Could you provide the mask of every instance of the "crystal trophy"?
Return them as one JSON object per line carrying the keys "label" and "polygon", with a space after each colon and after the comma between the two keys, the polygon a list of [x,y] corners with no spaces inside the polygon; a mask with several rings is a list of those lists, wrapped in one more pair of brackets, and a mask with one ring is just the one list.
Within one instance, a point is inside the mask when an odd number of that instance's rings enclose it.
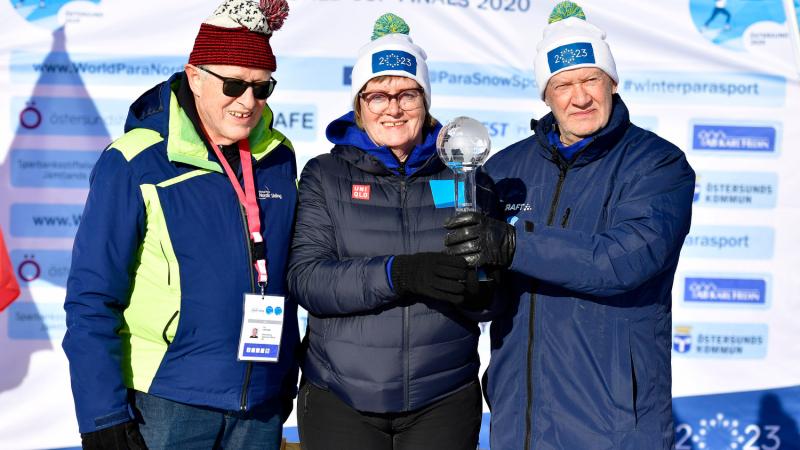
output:
{"label": "crystal trophy", "polygon": [[481,166],[489,154],[491,144],[488,132],[484,125],[475,119],[461,116],[454,119],[441,129],[436,144],[439,157],[454,173],[454,204],[456,213],[464,212],[479,211],[476,198],[475,169]]}

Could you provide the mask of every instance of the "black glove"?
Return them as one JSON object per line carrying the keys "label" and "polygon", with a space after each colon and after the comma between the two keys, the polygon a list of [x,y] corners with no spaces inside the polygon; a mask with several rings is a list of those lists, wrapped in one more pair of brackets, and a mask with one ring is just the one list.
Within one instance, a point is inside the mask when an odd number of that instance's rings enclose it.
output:
{"label": "black glove", "polygon": [[450,230],[445,239],[446,253],[452,255],[459,255],[465,257],[470,265],[474,267],[492,266],[506,268],[510,265],[513,259],[515,248],[515,227],[477,212],[465,212],[449,218],[445,222],[444,227]]}
{"label": "black glove", "polygon": [[465,284],[466,288],[465,301],[459,306],[464,309],[471,311],[479,311],[487,309],[492,305],[495,290],[500,284],[501,270],[495,269],[487,273],[488,280],[478,281],[478,269],[470,267]]}
{"label": "black glove", "polygon": [[81,434],[82,442],[82,448],[85,450],[148,450],[136,422],[130,421],[93,432]]}
{"label": "black glove", "polygon": [[463,257],[449,255],[442,253],[419,253],[411,255],[399,255],[395,257],[391,267],[391,279],[395,292],[401,296],[414,295],[459,304],[463,303],[466,297],[466,280],[471,270]]}

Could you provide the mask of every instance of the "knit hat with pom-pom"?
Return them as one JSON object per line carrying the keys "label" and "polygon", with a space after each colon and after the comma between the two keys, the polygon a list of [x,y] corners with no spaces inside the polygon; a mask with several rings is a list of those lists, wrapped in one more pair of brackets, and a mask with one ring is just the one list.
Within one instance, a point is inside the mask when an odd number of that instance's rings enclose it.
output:
{"label": "knit hat with pom-pom", "polygon": [[353,101],[369,80],[381,76],[399,76],[413,79],[422,87],[428,107],[431,105],[431,97],[430,84],[426,60],[427,56],[424,50],[414,43],[408,35],[409,27],[403,19],[391,13],[387,13],[378,18],[375,24],[371,42],[362,47],[359,51],[359,55],[352,71],[351,97]]}
{"label": "knit hat with pom-pom", "polygon": [[619,81],[613,56],[609,47],[605,40],[606,34],[603,30],[587,22],[585,15],[581,7],[570,1],[563,1],[555,6],[549,18],[548,24],[543,33],[543,39],[537,46],[537,53],[534,63],[534,70],[540,96],[543,100],[547,84],[551,77],[563,71],[586,67],[597,67],[609,75],[615,83]]}
{"label": "knit hat with pom-pom", "polygon": [[276,62],[269,40],[273,32],[280,29],[289,12],[288,3],[284,0],[225,0],[201,26],[188,61],[193,65],[230,65],[272,71],[276,71]]}

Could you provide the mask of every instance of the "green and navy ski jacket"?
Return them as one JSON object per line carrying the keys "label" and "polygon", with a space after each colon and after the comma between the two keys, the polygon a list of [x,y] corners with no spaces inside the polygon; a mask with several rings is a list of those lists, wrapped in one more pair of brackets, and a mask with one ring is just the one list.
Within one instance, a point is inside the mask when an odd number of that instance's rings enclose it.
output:
{"label": "green and navy ski jacket", "polygon": [[[101,155],[91,175],[90,190],[74,245],[66,298],[67,332],[62,345],[68,358],[80,432],[92,432],[132,419],[126,393],[129,388],[181,403],[240,412],[294,394],[297,367],[294,355],[298,339],[296,305],[287,301],[279,363],[241,363],[236,357],[243,311],[243,294],[257,290],[245,213],[226,174],[177,101],[175,94],[184,77],[180,72],[143,95],[131,107],[123,136],[111,144]],[[249,136],[263,234],[265,238],[269,281],[267,295],[285,295],[285,271],[296,203],[296,161],[290,141],[272,127],[272,113],[267,106],[261,120]]]}

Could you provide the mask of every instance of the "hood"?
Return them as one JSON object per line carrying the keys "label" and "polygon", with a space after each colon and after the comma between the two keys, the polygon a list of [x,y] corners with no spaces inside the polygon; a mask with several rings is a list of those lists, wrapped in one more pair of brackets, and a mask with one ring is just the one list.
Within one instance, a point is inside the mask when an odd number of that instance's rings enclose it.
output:
{"label": "hood", "polygon": [[[356,125],[354,112],[350,111],[329,124],[326,130],[326,136],[330,142],[336,145],[332,151],[340,156],[349,155],[345,158],[352,163],[359,165],[361,169],[371,173],[382,170],[397,175],[401,174],[401,165],[405,176],[412,176],[422,170],[426,173],[440,170],[443,165],[439,160],[436,149],[436,139],[442,126],[438,122],[433,129],[425,133],[422,143],[414,148],[403,166],[389,148],[385,146],[378,146],[372,142],[367,133]],[[341,147],[354,147],[370,157],[366,159],[350,152],[342,153]],[[376,160],[380,165],[376,165],[368,160]]]}

